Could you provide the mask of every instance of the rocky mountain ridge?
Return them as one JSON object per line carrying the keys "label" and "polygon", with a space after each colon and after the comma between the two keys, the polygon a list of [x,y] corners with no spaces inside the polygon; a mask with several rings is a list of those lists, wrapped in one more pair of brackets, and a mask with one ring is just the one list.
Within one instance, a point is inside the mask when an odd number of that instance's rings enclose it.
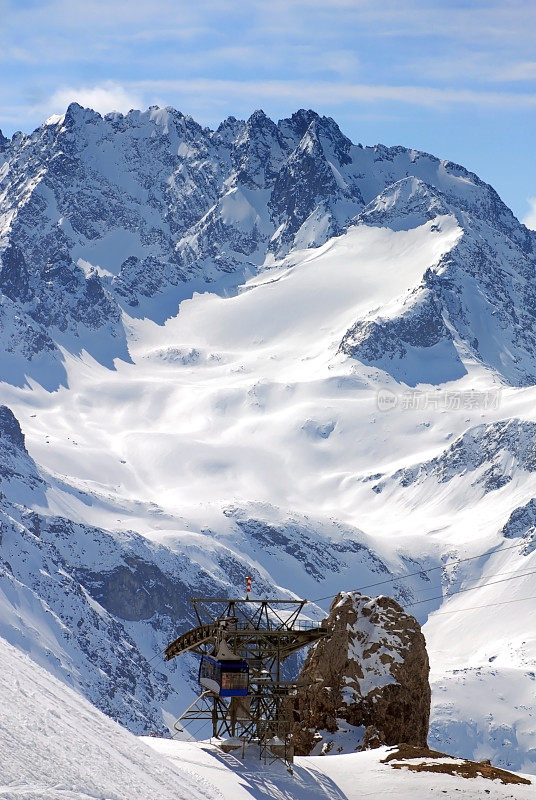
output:
{"label": "rocky mountain ridge", "polygon": [[[362,224],[404,229],[453,214],[463,232],[459,244],[425,275],[388,319],[380,316],[358,320],[341,342],[340,352],[375,366],[412,385],[462,376],[466,354],[488,365],[514,385],[531,383],[536,373],[533,335],[535,235],[519,224],[491,187],[458,165],[401,147],[352,145],[333,120],[303,109],[276,124],[258,110],[246,122],[228,118],[213,132],[172,108],[101,115],[72,103],[63,117],[54,117],[30,136],[19,134],[2,144],[0,172],[0,256],[1,326],[8,356],[2,377],[22,385],[26,369],[51,389],[66,379],[59,346],[77,354],[83,349],[111,368],[114,358],[130,359],[121,313],[162,321],[176,312],[178,302],[201,288],[233,292],[246,276],[281,260],[290,252],[317,247],[353,226]],[[440,375],[432,364],[439,358],[443,364]],[[520,323],[513,332],[508,328],[516,317]],[[491,330],[480,331],[482,316]]]}

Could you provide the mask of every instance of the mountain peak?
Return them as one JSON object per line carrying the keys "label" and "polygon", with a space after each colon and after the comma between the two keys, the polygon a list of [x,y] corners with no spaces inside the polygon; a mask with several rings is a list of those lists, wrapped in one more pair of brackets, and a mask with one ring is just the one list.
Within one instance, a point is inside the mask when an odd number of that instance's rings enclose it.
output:
{"label": "mountain peak", "polygon": [[286,139],[294,140],[301,143],[302,148],[315,149],[317,142],[322,150],[328,151],[341,164],[350,164],[349,151],[352,145],[351,141],[342,133],[338,125],[331,117],[321,116],[313,110],[300,109],[289,118],[278,121],[278,127],[282,136]]}
{"label": "mountain peak", "polygon": [[84,107],[77,102],[74,101],[69,104],[65,114],[65,124],[69,127],[74,126],[97,119],[102,119],[101,115],[93,109]]}
{"label": "mountain peak", "polygon": [[[403,147],[357,149],[331,118],[303,108],[276,124],[259,108],[245,122],[229,116],[213,133],[173,108],[153,106],[146,110],[102,116],[74,101],[67,109],[65,122],[48,131],[43,127],[30,137],[14,137],[8,148],[9,169],[3,171],[1,189],[7,199],[2,219],[0,286],[6,299],[2,329],[17,351],[57,355],[46,329],[59,319],[58,330],[71,335],[99,359],[103,346],[98,337],[114,332],[105,347],[116,358],[127,354],[120,309],[155,319],[173,315],[176,304],[171,298],[187,296],[193,281],[239,286],[246,264],[259,266],[294,250],[318,246],[359,222],[400,231],[419,227],[438,216],[453,215],[462,231],[474,227],[461,255],[456,253],[464,276],[468,266],[479,287],[487,275],[479,266],[486,252],[476,244],[483,236],[493,251],[486,264],[509,262],[504,274],[523,275],[527,283],[526,315],[533,306],[531,291],[536,237],[519,224],[491,188],[458,166]],[[438,317],[446,313],[454,301],[446,284],[440,297],[427,285],[438,305],[425,311],[402,315],[411,340],[416,339],[414,329],[444,332]],[[532,363],[532,324],[528,318],[509,349]],[[449,311],[469,331],[472,315],[468,304],[463,316]],[[506,245],[493,245],[498,234],[513,242],[515,258]],[[491,304],[497,301],[494,285],[485,290]],[[498,364],[497,354],[485,354],[486,363]],[[18,340],[21,327],[26,331],[23,344]],[[432,238],[439,238],[431,221]]]}
{"label": "mountain peak", "polygon": [[396,230],[406,230],[417,227],[438,216],[452,213],[440,194],[431,186],[415,176],[407,176],[391,184],[363,209],[359,216],[359,221],[371,225],[379,225]]}
{"label": "mountain peak", "polygon": [[320,119],[320,117],[318,113],[311,109],[299,109],[288,118],[284,118],[278,122],[278,127],[285,129],[291,129],[300,139],[305,134],[312,121]]}
{"label": "mountain peak", "polygon": [[229,146],[234,140],[238,138],[245,128],[246,124],[243,120],[237,120],[234,116],[230,116],[221,122],[217,129],[212,134],[212,138]]}
{"label": "mountain peak", "polygon": [[267,124],[274,124],[272,120],[268,116],[262,109],[256,109],[250,116],[247,121],[247,124],[251,126]]}
{"label": "mountain peak", "polygon": [[279,141],[279,130],[273,121],[267,116],[263,110],[257,109],[248,119],[243,130],[243,136],[236,142],[239,147],[245,143],[254,141],[271,140]]}

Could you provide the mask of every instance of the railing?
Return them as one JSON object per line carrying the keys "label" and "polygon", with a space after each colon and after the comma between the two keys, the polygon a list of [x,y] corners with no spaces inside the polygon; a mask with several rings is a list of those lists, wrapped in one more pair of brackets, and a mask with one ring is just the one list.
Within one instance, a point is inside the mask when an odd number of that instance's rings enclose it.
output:
{"label": "railing", "polygon": [[321,635],[327,634],[327,629],[320,621],[297,619],[283,620],[270,617],[267,623],[273,626],[268,628],[264,619],[252,621],[235,619],[226,621],[222,631],[221,622],[215,621],[197,627],[186,632],[169,644],[165,651],[165,659],[168,660],[182,653],[210,640],[216,640],[220,632],[230,637],[243,634],[262,637],[266,634],[271,634],[278,637],[286,634],[299,633],[313,633],[317,632]]}
{"label": "railing", "polygon": [[325,626],[320,622],[312,620],[294,620],[287,625],[286,621],[274,620],[269,621],[274,624],[272,628],[261,627],[257,627],[245,621],[239,621],[236,623],[230,623],[226,630],[231,633],[236,630],[241,631],[251,631],[278,630],[283,630],[294,631],[299,630],[303,631],[324,630]]}

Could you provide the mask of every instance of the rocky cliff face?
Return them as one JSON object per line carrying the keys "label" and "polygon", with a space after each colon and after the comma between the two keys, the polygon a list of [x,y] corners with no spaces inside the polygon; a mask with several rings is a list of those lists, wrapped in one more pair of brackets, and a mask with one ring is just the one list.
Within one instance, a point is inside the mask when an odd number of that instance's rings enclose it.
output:
{"label": "rocky cliff face", "polygon": [[423,493],[433,493],[439,484],[448,484],[463,473],[473,488],[477,488],[484,494],[501,489],[513,480],[517,470],[523,470],[530,474],[536,472],[536,422],[515,418],[495,422],[488,425],[483,424],[471,428],[459,437],[439,455],[432,459],[397,471],[392,475],[374,484],[371,489],[378,495],[396,484],[404,488],[412,486],[419,487]]}
{"label": "rocky cliff face", "polygon": [[467,209],[463,202],[414,177],[407,177],[388,187],[360,213],[358,220],[368,225],[379,225],[396,230],[406,230],[431,223],[431,230],[439,232],[447,217],[456,218],[461,234],[455,246],[424,273],[418,286],[414,287],[386,314],[384,309],[356,322],[342,338],[340,351],[367,364],[378,366],[408,384],[435,383],[458,378],[466,373],[462,361],[469,355],[496,370],[511,385],[534,384],[536,345],[534,307],[535,248],[532,234],[517,223],[509,225],[492,210],[498,201],[488,207],[488,214]]}
{"label": "rocky cliff face", "polygon": [[312,647],[298,679],[306,687],[299,690],[293,736],[296,753],[350,751],[403,742],[420,746],[426,746],[430,708],[429,664],[424,637],[416,620],[405,612],[393,599],[383,596],[373,599],[354,592],[342,592],[333,600],[327,622],[331,636]]}
{"label": "rocky cliff face", "polygon": [[[62,118],[48,122],[29,136],[17,134],[10,142],[0,135],[0,329],[8,348],[0,378],[23,384],[28,373],[51,390],[65,380],[59,346],[77,354],[83,349],[111,368],[114,358],[129,358],[121,311],[162,321],[176,312],[178,302],[204,286],[223,292],[234,289],[251,273],[296,249],[316,247],[356,224],[406,230],[428,223],[438,225],[449,215],[455,217],[464,235],[454,252],[432,268],[389,317],[381,314],[356,321],[341,342],[340,351],[412,383],[458,377],[464,372],[458,353],[461,346],[516,385],[531,382],[536,374],[536,340],[534,333],[535,235],[519,223],[491,188],[462,167],[410,149],[354,146],[331,119],[303,109],[276,124],[259,110],[246,121],[228,118],[213,132],[170,107],[102,116],[73,103]],[[444,374],[433,370],[439,357]],[[511,326],[516,313],[521,325]],[[472,298],[481,298],[477,309]]]}

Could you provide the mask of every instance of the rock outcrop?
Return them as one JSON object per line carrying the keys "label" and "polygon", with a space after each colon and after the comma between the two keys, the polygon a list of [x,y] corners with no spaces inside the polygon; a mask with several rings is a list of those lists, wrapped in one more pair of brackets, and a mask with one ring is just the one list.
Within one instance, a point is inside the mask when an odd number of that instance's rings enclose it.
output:
{"label": "rock outcrop", "polygon": [[429,664],[424,637],[415,618],[405,613],[397,602],[385,595],[372,599],[355,592],[342,592],[333,601],[327,621],[331,636],[317,643],[310,651],[300,674],[299,683],[306,685],[298,692],[293,730],[294,751],[299,754],[342,752],[403,743],[426,747],[430,707]]}
{"label": "rock outcrop", "polygon": [[33,500],[35,502],[44,502],[44,496],[43,491],[44,483],[34,462],[29,455],[25,443],[25,439],[18,420],[10,409],[4,405],[0,405],[0,501],[5,493],[12,501],[23,503]]}

